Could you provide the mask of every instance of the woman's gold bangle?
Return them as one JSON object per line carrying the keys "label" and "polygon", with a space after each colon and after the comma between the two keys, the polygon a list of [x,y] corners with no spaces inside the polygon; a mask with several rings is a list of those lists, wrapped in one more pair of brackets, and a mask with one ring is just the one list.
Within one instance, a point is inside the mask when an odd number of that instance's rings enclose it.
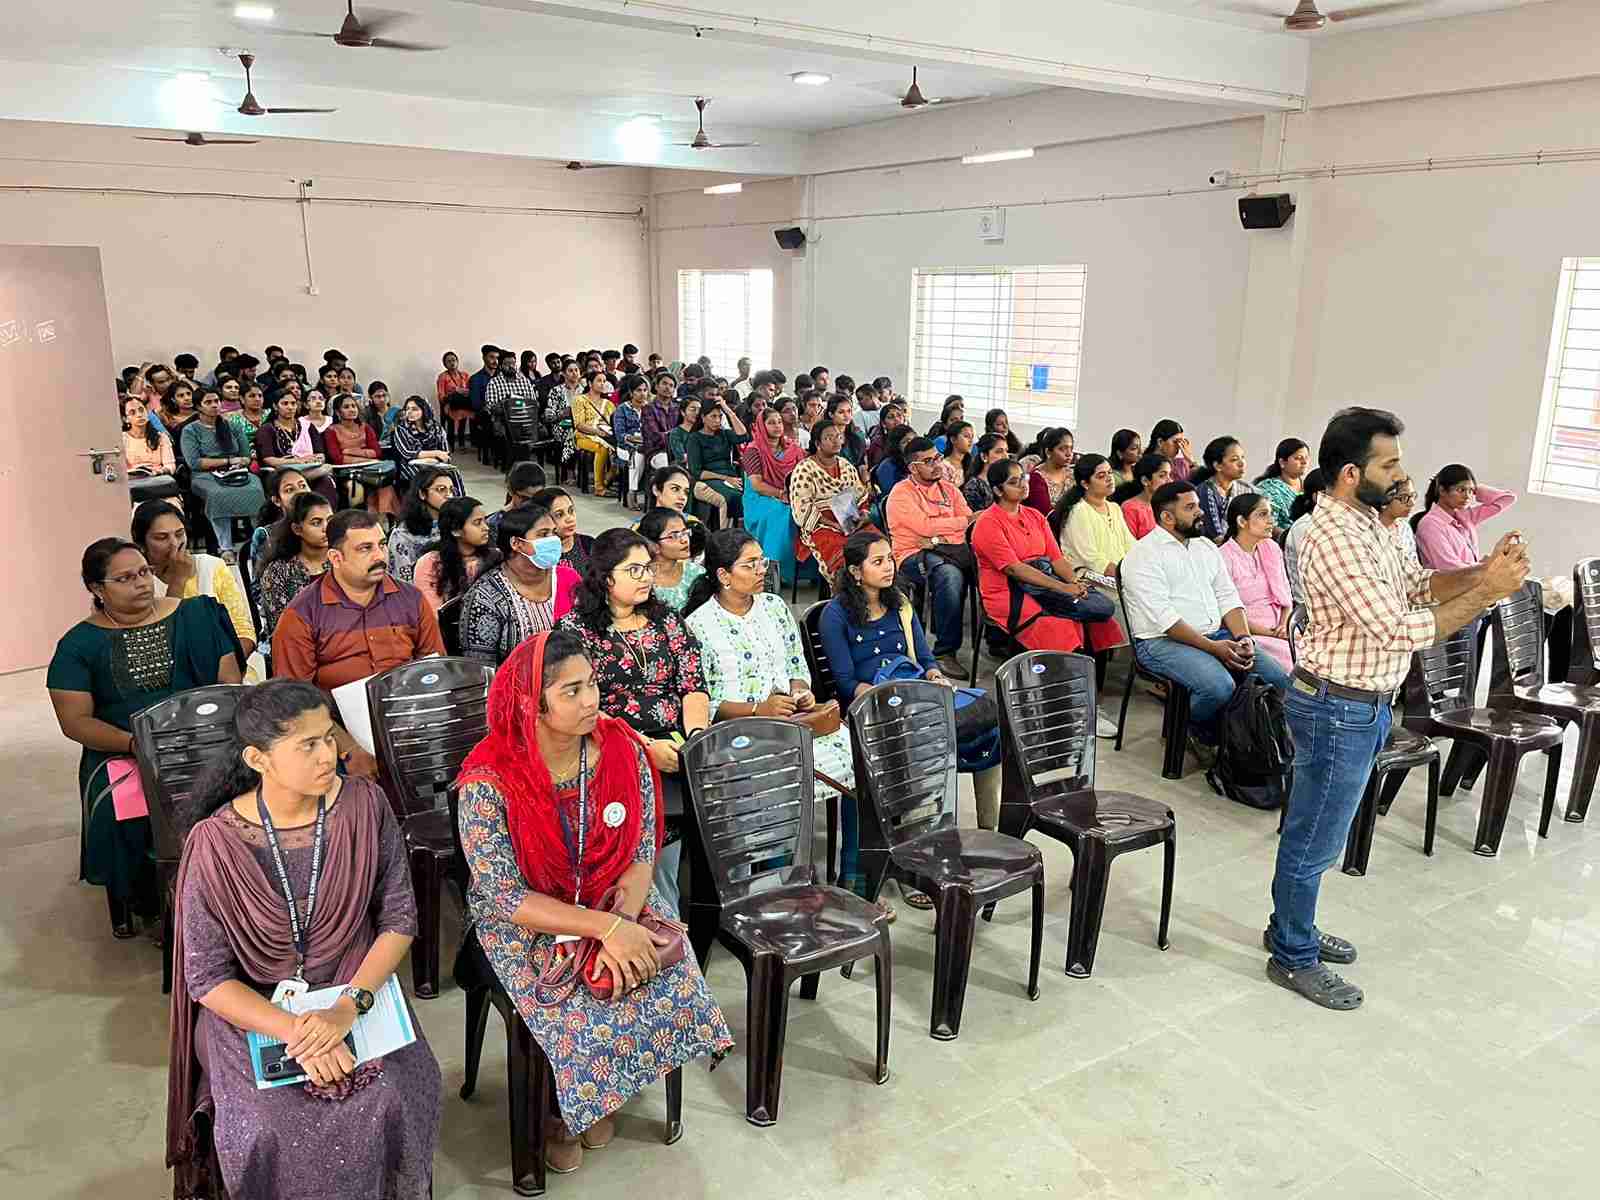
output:
{"label": "woman's gold bangle", "polygon": [[601,936],[600,940],[602,944],[611,937],[620,926],[624,919],[619,915],[614,918],[613,925]]}

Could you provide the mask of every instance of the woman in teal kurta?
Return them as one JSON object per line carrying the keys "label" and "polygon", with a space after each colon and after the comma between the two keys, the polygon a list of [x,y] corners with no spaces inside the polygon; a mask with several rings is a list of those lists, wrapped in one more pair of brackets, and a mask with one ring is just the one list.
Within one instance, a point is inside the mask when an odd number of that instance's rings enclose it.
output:
{"label": "woman in teal kurta", "polygon": [[153,575],[139,549],[123,539],[109,538],[92,543],[83,556],[83,580],[94,599],[95,614],[71,628],[59,641],[45,681],[63,733],[83,747],[78,774],[82,812],[80,879],[106,887],[116,936],[133,936],[133,912],[159,913],[150,856],[151,839],[149,818],[117,821],[111,800],[107,763],[132,755],[131,720],[138,711],[188,689],[220,682],[237,683],[241,678],[242,653],[224,608],[208,595],[182,600],[155,596]]}

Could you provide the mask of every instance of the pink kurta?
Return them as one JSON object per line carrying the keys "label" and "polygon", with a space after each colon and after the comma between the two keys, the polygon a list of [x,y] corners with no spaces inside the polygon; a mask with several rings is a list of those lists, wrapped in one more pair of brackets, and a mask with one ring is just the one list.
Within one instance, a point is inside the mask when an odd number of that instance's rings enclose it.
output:
{"label": "pink kurta", "polygon": [[[1245,551],[1234,538],[1228,538],[1221,546],[1221,553],[1237,590],[1248,621],[1254,626],[1275,627],[1293,606],[1281,549],[1272,539],[1263,540],[1252,552]],[[1252,634],[1252,638],[1259,648],[1270,654],[1288,670],[1292,670],[1293,664],[1288,642],[1283,639]]]}

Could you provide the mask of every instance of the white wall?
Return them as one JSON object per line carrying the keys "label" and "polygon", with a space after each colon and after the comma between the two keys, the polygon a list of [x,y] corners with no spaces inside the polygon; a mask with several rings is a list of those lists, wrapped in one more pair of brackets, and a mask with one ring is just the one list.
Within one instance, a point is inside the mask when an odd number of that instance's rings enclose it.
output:
{"label": "white wall", "polygon": [[384,378],[395,392],[431,394],[443,350],[456,349],[471,370],[483,341],[545,351],[647,342],[649,283],[643,222],[632,219],[313,202],[308,219],[317,296],[308,295],[306,256],[293,179],[315,179],[314,197],[378,198],[512,208],[636,211],[646,202],[648,172],[626,169],[573,173],[554,164],[506,157],[284,141],[202,149],[137,141],[124,130],[0,121],[0,185],[224,193],[216,198],[0,190],[0,229],[10,242],[96,245],[101,247],[115,356],[120,365],[192,351],[208,366],[225,342],[259,353],[267,342],[281,343],[292,358],[313,367],[332,345],[348,353],[363,379]]}

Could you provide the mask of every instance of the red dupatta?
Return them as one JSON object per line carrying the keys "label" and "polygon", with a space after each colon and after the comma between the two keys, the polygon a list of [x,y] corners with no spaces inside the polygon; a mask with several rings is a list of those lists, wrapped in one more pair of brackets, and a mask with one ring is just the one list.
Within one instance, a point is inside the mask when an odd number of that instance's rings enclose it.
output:
{"label": "red dupatta", "polygon": [[[460,788],[477,781],[493,784],[504,797],[511,840],[522,877],[532,891],[567,902],[574,896],[575,878],[553,779],[539,749],[535,733],[543,687],[542,670],[549,631],[523,641],[498,670],[488,696],[488,734],[466,758],[457,782]],[[659,775],[644,750],[643,740],[624,721],[601,714],[592,735],[600,750],[589,787],[582,867],[582,902],[593,906],[634,862],[642,830],[642,803],[637,760],[643,755],[656,790],[655,843],[659,851],[663,830]],[[602,817],[607,806],[620,801],[625,811],[621,823],[610,827]]]}
{"label": "red dupatta", "polygon": [[741,464],[749,475],[757,475],[770,486],[786,493],[789,476],[803,459],[805,455],[796,442],[785,434],[780,436],[780,449],[774,451],[765,435],[764,429],[758,429],[746,445],[745,461]]}

